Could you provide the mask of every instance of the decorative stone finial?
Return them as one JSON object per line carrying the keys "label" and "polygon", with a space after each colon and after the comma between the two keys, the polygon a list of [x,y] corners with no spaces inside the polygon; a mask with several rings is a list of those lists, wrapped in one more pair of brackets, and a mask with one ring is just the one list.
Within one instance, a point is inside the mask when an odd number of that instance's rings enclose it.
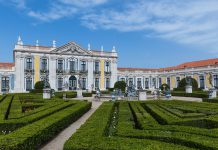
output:
{"label": "decorative stone finial", "polygon": [[39,46],[39,42],[40,41],[36,40],[36,46]]}
{"label": "decorative stone finial", "polygon": [[23,43],[21,37],[19,36],[18,38],[17,45],[23,45]]}
{"label": "decorative stone finial", "polygon": [[101,47],[101,51],[104,51],[104,49],[102,45]]}
{"label": "decorative stone finial", "polygon": [[116,49],[114,45],[112,51],[112,52],[116,52]]}
{"label": "decorative stone finial", "polygon": [[89,42],[88,47],[89,52],[91,50],[91,46]]}
{"label": "decorative stone finial", "polygon": [[56,48],[56,42],[57,41],[53,40],[53,48]]}

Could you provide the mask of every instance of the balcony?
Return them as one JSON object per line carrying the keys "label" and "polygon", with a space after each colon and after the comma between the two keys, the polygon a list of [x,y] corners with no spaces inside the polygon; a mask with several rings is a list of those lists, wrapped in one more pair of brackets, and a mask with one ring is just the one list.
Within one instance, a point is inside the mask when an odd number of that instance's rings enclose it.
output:
{"label": "balcony", "polygon": [[100,75],[101,73],[101,71],[97,70],[96,70],[92,72],[96,75]]}
{"label": "balcony", "polygon": [[40,72],[40,74],[48,74],[49,72],[49,70],[47,69],[41,69]]}
{"label": "balcony", "polygon": [[64,70],[62,69],[56,69],[56,73],[59,74],[63,74],[64,72]]}
{"label": "balcony", "polygon": [[80,72],[79,70],[80,74],[88,74],[88,70],[80,70]]}
{"label": "balcony", "polygon": [[111,75],[111,71],[105,71],[105,75]]}
{"label": "balcony", "polygon": [[34,69],[27,68],[29,69],[25,69],[24,72],[27,74],[34,74]]}

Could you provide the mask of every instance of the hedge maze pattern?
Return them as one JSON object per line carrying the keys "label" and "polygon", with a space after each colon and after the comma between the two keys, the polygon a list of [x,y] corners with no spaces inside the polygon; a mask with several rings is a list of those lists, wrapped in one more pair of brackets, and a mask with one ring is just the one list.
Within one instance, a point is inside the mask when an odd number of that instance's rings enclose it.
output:
{"label": "hedge maze pattern", "polygon": [[43,100],[42,95],[36,94],[15,94],[11,95],[0,96],[0,149],[4,150],[23,149],[21,150],[30,149],[37,149],[43,144],[53,137],[59,132],[81,116],[91,108],[91,103],[83,101],[66,101],[62,99],[55,98],[48,100]]}
{"label": "hedge maze pattern", "polygon": [[192,149],[213,150],[218,149],[218,104],[175,101],[149,101],[147,102],[119,102],[115,103],[105,102],[95,113],[65,144],[65,150],[76,149],[149,149]]}

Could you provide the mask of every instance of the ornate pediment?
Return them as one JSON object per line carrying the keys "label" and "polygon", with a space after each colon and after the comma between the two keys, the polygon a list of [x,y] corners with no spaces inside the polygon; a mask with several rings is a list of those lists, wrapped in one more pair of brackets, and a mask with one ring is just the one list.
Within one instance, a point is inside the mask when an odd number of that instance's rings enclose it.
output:
{"label": "ornate pediment", "polygon": [[55,53],[66,54],[83,55],[91,55],[91,52],[83,48],[79,45],[74,42],[70,42],[66,44],[51,51],[51,53]]}

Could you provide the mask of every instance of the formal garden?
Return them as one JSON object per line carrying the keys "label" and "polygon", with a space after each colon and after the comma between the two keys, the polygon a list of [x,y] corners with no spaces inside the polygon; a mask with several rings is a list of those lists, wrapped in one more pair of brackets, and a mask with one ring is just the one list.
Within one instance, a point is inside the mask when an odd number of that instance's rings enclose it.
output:
{"label": "formal garden", "polygon": [[[91,108],[91,103],[86,101],[74,101],[64,100],[58,97],[64,93],[59,93],[54,97],[45,101],[42,97],[42,94],[33,94],[9,94],[1,96],[0,97],[0,149],[20,149],[36,149],[53,138],[62,130],[67,127],[79,118]],[[70,97],[76,93],[69,93],[68,96]]]}
{"label": "formal garden", "polygon": [[104,102],[100,107],[76,133],[65,143],[64,148],[65,150],[80,149],[130,149],[128,150],[137,149],[162,149],[166,150],[173,149],[171,150],[180,149],[192,149],[213,150],[218,149],[218,104],[202,102],[204,103],[177,101],[173,100],[169,101],[157,100],[158,101],[135,102],[120,101],[118,102]]}

